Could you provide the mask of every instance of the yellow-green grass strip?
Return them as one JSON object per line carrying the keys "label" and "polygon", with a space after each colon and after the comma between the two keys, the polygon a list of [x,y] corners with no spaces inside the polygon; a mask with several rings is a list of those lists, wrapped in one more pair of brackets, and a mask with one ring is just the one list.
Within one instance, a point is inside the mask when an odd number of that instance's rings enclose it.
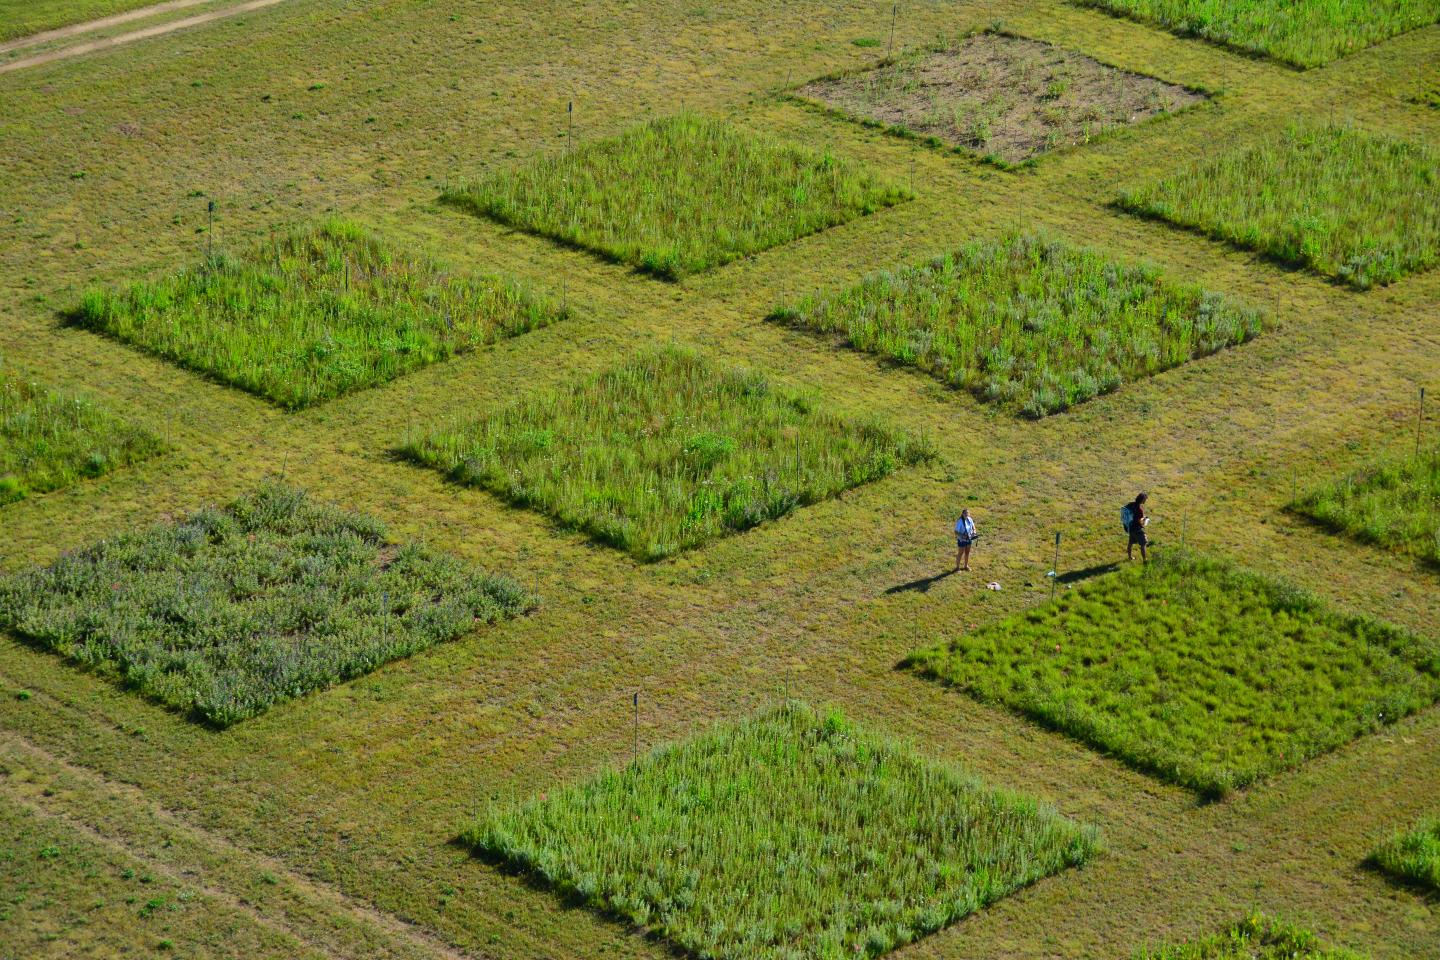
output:
{"label": "yellow-green grass strip", "polygon": [[906,662],[921,673],[956,686],[983,701],[999,703],[1091,745],[1140,770],[1213,798],[1292,767],[1434,703],[1440,696],[1440,644],[1386,623],[1335,612],[1307,593],[1217,559],[1173,549],[1062,594],[1055,600],[915,653]]}
{"label": "yellow-green grass strip", "polygon": [[30,495],[58,490],[86,478],[94,478],[154,456],[165,448],[161,441],[145,430],[128,424],[86,397],[56,392],[0,369],[0,505],[18,501]]}
{"label": "yellow-green grass strip", "polygon": [[0,578],[0,626],[74,662],[113,677],[172,708],[220,728],[256,715],[276,704],[369,672],[385,663],[526,611],[535,601],[509,578],[480,574],[418,543],[390,544],[379,520],[312,502],[299,490],[270,484],[224,508],[208,507],[180,520],[106,540],[44,568]]}
{"label": "yellow-green grass strip", "polygon": [[1336,532],[1418,558],[1440,568],[1440,447],[1419,453],[1383,458],[1319,487],[1291,504],[1291,509]]}
{"label": "yellow-green grass strip", "polygon": [[1134,960],[1366,960],[1362,955],[1351,951],[1326,945],[1310,930],[1293,923],[1259,914],[1252,914],[1225,930],[1190,941],[1139,951]]}
{"label": "yellow-green grass strip", "polygon": [[0,43],[63,27],[116,15],[156,4],[161,0],[0,0]]}
{"label": "yellow-green grass strip", "polygon": [[1406,32],[1440,22],[1440,0],[1217,0],[1074,0],[1080,4],[1156,26],[1184,36],[1197,37],[1255,55],[1265,56],[1301,69],[1318,66]]}
{"label": "yellow-green grass strip", "polygon": [[901,743],[859,730],[837,712],[820,713],[802,704],[791,703],[640,757],[622,769],[539,796],[517,807],[486,812],[461,836],[476,852],[528,872],[561,893],[659,934],[695,956],[755,960],[875,957],[940,929],[1027,885],[1092,858],[1100,847],[1095,830],[1075,824],[1032,797],[988,787],[963,769],[926,759]]}
{"label": "yellow-green grass strip", "polygon": [[1397,832],[1377,848],[1370,857],[1370,862],[1379,869],[1398,879],[1422,888],[1440,892],[1440,815],[1422,818],[1413,828]]}
{"label": "yellow-green grass strip", "polygon": [[950,385],[1029,417],[1040,418],[1116,389],[1123,383],[1149,376],[1253,338],[1265,327],[1262,314],[1197,286],[1168,282],[1155,268],[1122,264],[1101,253],[1042,236],[1010,235],[999,240],[976,242],[922,264],[876,272],[840,293],[812,295],[770,314],[773,320],[839,338],[848,346],[922,369]]}
{"label": "yellow-green grass strip", "polygon": [[458,482],[481,487],[519,505],[540,510],[560,523],[648,562],[757,525],[936,456],[932,445],[870,419],[850,419],[827,411],[813,395],[775,385],[760,371],[719,366],[693,350],[669,346],[647,350],[624,364],[569,386],[530,395],[478,419],[457,421],[408,437],[401,450],[414,460],[442,471]]}
{"label": "yellow-green grass strip", "polygon": [[461,273],[346,220],[335,219],[295,229],[237,256],[218,254],[197,266],[157,281],[136,283],[121,291],[92,290],[86,293],[71,320],[288,407],[301,408],[388,381],[425,366],[562,319],[566,311],[507,278]]}
{"label": "yellow-green grass strip", "polygon": [[747,132],[723,120],[685,113],[635,126],[617,136],[535,159],[527,164],[445,188],[441,198],[455,206],[594,253],[668,280],[698,273],[877,211],[911,197],[909,189],[887,180],[860,163],[835,154]]}
{"label": "yellow-green grass strip", "polygon": [[1368,134],[1352,127],[1294,123],[1251,144],[1230,149],[1155,182],[1121,192],[1116,204],[1134,213],[1163,220],[1266,255],[1285,264],[1304,266],[1362,291],[1432,267],[1440,260],[1440,152],[1424,144]]}

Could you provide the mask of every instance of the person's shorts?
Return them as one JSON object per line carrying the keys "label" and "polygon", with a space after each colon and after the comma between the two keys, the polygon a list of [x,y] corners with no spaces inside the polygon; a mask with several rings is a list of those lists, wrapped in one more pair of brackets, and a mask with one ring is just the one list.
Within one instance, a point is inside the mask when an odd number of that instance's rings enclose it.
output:
{"label": "person's shorts", "polygon": [[1145,546],[1149,544],[1148,536],[1143,528],[1136,528],[1130,532],[1129,539],[1129,544]]}
{"label": "person's shorts", "polygon": [[972,547],[974,542],[973,540],[957,537],[957,548],[964,549]]}

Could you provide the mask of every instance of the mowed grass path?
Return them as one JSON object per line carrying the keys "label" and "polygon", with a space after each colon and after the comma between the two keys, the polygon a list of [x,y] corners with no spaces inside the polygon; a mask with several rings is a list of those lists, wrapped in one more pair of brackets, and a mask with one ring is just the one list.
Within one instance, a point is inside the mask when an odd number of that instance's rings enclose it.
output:
{"label": "mowed grass path", "polygon": [[1317,66],[1402,33],[1440,21],[1440,0],[1232,0],[1075,0],[1081,4],[1156,25],[1179,34],[1199,37],[1244,51],[1261,54],[1303,69]]}
{"label": "mowed grass path", "polygon": [[848,345],[924,369],[948,384],[1032,417],[1041,417],[1108,392],[1127,381],[1154,374],[1254,337],[1264,325],[1260,314],[1196,286],[1168,283],[1154,268],[1127,266],[1099,253],[1043,237],[1012,235],[1000,240],[974,243],[918,266],[876,272],[840,294],[809,296],[772,314],[772,319],[822,333],[839,335]]}
{"label": "mowed grass path", "polygon": [[150,433],[132,426],[84,397],[61,394],[0,370],[0,505],[21,500],[30,494],[54,491],[84,478],[92,478],[151,457],[164,449],[164,445]]}
{"label": "mowed grass path", "polygon": [[1316,489],[1291,505],[1292,509],[1331,529],[1363,541],[1415,556],[1440,567],[1440,447],[1420,454],[1395,457],[1379,461]]}
{"label": "mowed grass path", "polygon": [[964,771],[924,759],[903,745],[857,730],[836,711],[824,715],[793,703],[673,746],[664,747],[594,780],[543,794],[515,809],[488,813],[462,835],[475,850],[533,873],[558,891],[661,934],[697,956],[733,960],[874,957],[943,927],[1026,885],[1090,858],[1098,851],[1096,835],[1027,796],[990,789]]}
{"label": "mowed grass path", "polygon": [[684,113],[634,126],[618,136],[538,158],[528,164],[445,189],[441,197],[456,206],[576,246],[669,280],[697,273],[850,220],[909,198],[910,192],[856,162],[834,154],[746,132],[724,121]]}
{"label": "mowed grass path", "polygon": [[483,487],[515,503],[543,511],[562,523],[644,560],[654,560],[760,523],[936,456],[931,445],[871,421],[850,421],[823,410],[812,396],[779,388],[758,371],[718,366],[697,353],[673,346],[653,349],[612,370],[562,389],[531,395],[480,419],[446,425],[408,438],[402,450],[418,462],[440,469],[459,482]]}
{"label": "mowed grass path", "polygon": [[926,674],[957,686],[983,700],[1001,703],[1106,751],[1141,770],[1214,797],[1298,764],[1433,703],[1440,695],[1440,648],[1434,641],[1373,620],[1332,612],[1308,594],[1213,559],[1172,551],[1144,566],[1135,564],[1070,591],[1054,600],[913,655],[907,663]]}
{"label": "mowed grass path", "polygon": [[69,25],[110,16],[155,4],[161,0],[0,0],[0,43]]}
{"label": "mowed grass path", "polygon": [[1296,124],[1247,146],[1234,148],[1151,184],[1122,191],[1117,204],[1137,214],[1158,218],[1268,255],[1284,263],[1307,267],[1361,290],[1434,266],[1440,259],[1440,152],[1426,145],[1376,136],[1345,126]]}
{"label": "mowed grass path", "polygon": [[1260,915],[1252,915],[1228,929],[1187,942],[1139,952],[1134,960],[1366,960],[1360,954],[1326,945],[1311,931],[1298,925]]}
{"label": "mowed grass path", "polygon": [[1370,861],[1380,869],[1400,880],[1440,893],[1440,815],[1421,819],[1413,828],[1398,832],[1375,850]]}
{"label": "mowed grass path", "polygon": [[260,713],[275,704],[368,672],[379,665],[527,610],[534,601],[508,578],[475,574],[455,560],[417,544],[389,545],[379,521],[310,502],[299,490],[270,484],[224,509],[205,508],[177,522],[107,540],[41,569],[0,578],[0,626],[85,666],[111,674],[164,704],[221,727]]}
{"label": "mowed grass path", "polygon": [[155,282],[139,282],[120,292],[91,290],[71,317],[78,324],[123,340],[290,408],[300,408],[390,380],[424,366],[563,318],[566,312],[505,278],[467,274],[413,253],[351,222],[335,219],[287,233],[240,256],[218,255],[198,266]]}

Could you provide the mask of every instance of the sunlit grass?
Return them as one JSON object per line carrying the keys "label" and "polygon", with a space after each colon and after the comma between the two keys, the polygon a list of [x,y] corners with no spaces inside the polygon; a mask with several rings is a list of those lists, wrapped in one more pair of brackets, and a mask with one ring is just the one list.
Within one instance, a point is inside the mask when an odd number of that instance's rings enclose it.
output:
{"label": "sunlit grass", "polygon": [[618,136],[538,158],[525,165],[446,188],[442,196],[449,203],[501,222],[584,248],[667,279],[697,273],[847,221],[909,198],[908,190],[841,156],[745,132],[724,121],[684,113],[633,127]]}
{"label": "sunlit grass", "polygon": [[1117,203],[1135,213],[1162,219],[1268,255],[1280,261],[1309,268],[1360,289],[1391,282],[1440,262],[1440,153],[1426,145],[1371,135],[1349,127],[1295,124],[1248,145],[1231,148],[1150,185],[1122,192]]}
{"label": "sunlit grass", "polygon": [[1032,417],[1041,417],[1113,390],[1123,383],[1154,374],[1253,338],[1263,327],[1262,315],[1195,286],[1168,282],[1153,268],[1124,265],[1102,254],[1043,237],[1010,236],[998,241],[973,243],[922,265],[878,272],[837,294],[809,296],[772,314],[772,319],[821,333],[838,335],[850,346],[921,368],[947,383]]}
{"label": "sunlit grass", "polygon": [[623,365],[567,387],[530,395],[479,419],[458,421],[408,438],[403,449],[412,459],[444,471],[459,482],[483,487],[515,503],[542,510],[560,522],[645,560],[654,560],[732,532],[743,530],[935,456],[932,447],[873,421],[850,421],[827,411],[815,397],[776,386],[758,371],[721,367],[688,350],[668,347],[644,352]]}
{"label": "sunlit grass", "polygon": [[1440,892],[1440,817],[1429,817],[1421,820],[1411,829],[1399,831],[1375,850],[1370,859],[1373,864],[1396,878]]}
{"label": "sunlit grass", "polygon": [[1398,456],[1380,460],[1339,479],[1319,487],[1292,504],[1293,509],[1334,530],[1367,542],[1419,557],[1440,566],[1440,449],[1432,449],[1417,455]]}
{"label": "sunlit grass", "polygon": [[657,932],[697,956],[754,960],[877,956],[963,918],[1021,887],[1088,860],[1098,851],[1097,835],[1025,795],[993,790],[963,770],[925,759],[904,745],[857,730],[836,711],[823,715],[793,703],[676,745],[659,748],[617,771],[545,794],[514,809],[486,813],[462,837],[477,851],[526,870],[562,893]]}
{"label": "sunlit grass", "polygon": [[159,281],[138,283],[121,292],[89,290],[73,316],[74,322],[125,341],[290,408],[300,408],[390,380],[424,366],[561,319],[565,312],[507,279],[458,272],[346,221],[332,219],[316,226],[295,229],[238,257],[226,254]]}
{"label": "sunlit grass", "polygon": [[157,3],[161,0],[0,0],[0,42],[27,36],[65,26],[106,17]]}
{"label": "sunlit grass", "polygon": [[1148,773],[1214,796],[1291,767],[1432,704],[1440,695],[1440,645],[1396,627],[1332,611],[1306,593],[1214,559],[1175,550],[1082,585],[1054,600],[912,655],[910,666],[985,700],[1000,703],[1091,744]]}
{"label": "sunlit grass", "polygon": [[1135,955],[1135,960],[1365,960],[1362,956],[1347,950],[1326,946],[1312,931],[1294,924],[1257,914],[1253,915],[1223,931],[1183,943],[1165,946],[1152,950],[1143,950]]}

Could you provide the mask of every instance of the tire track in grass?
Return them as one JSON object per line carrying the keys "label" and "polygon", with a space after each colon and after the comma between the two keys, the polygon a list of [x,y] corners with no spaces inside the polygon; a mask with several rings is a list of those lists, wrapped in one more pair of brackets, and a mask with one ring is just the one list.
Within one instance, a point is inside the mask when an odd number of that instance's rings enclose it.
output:
{"label": "tire track in grass", "polygon": [[212,1],[208,0],[167,0],[163,2],[105,17],[43,31],[0,42],[0,54],[68,38],[183,9]]}

